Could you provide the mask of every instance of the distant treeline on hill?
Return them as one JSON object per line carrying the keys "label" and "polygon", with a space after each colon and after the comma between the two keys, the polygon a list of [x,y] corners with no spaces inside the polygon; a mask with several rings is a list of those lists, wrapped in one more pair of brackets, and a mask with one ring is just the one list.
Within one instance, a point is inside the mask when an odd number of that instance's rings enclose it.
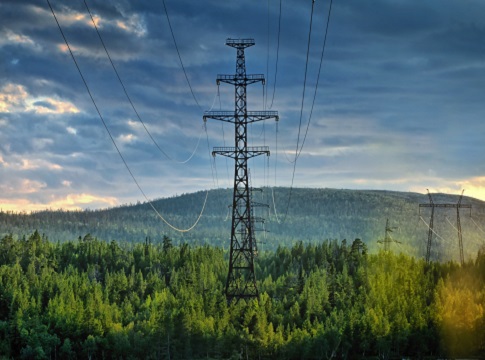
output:
{"label": "distant treeline on hill", "polygon": [[425,264],[422,259],[385,252],[369,254],[362,241],[327,241],[304,245],[300,240],[291,247],[279,247],[275,251],[260,253],[256,260],[256,273],[260,294],[259,299],[227,303],[223,292],[227,270],[227,260],[222,249],[209,246],[174,245],[166,235],[159,244],[105,242],[86,235],[79,240],[54,243],[36,232],[19,240],[9,235],[0,238],[0,359],[276,359],[281,360],[300,359],[481,358],[485,358],[485,247],[462,267],[454,262]]}
{"label": "distant treeline on hill", "polygon": [[[289,188],[264,188],[262,193],[254,193],[254,201],[270,205],[263,214],[262,208],[255,209],[257,215],[265,218],[265,232],[256,232],[261,249],[274,250],[279,246],[290,246],[299,240],[305,243],[318,242],[327,239],[362,239],[372,253],[381,247],[377,241],[384,238],[387,218],[396,229],[392,234],[393,238],[401,243],[390,244],[398,251],[418,257],[425,256],[430,209],[419,209],[419,204],[429,202],[427,195],[407,192],[293,188],[291,202],[288,208]],[[154,243],[161,241],[164,235],[171,237],[175,244],[208,244],[225,248],[229,246],[232,194],[232,189],[218,189],[209,191],[206,209],[198,225],[188,233],[176,233],[162,222],[147,203],[142,203],[101,210],[73,211],[42,211],[29,214],[0,211],[0,235],[13,234],[18,237],[37,231],[48,234],[52,241],[73,240],[88,233],[99,239],[124,241],[133,243],[144,242],[147,238]],[[153,201],[153,205],[171,223],[180,228],[190,227],[198,217],[206,195],[203,191]],[[432,258],[436,260],[457,260],[459,255],[456,225],[456,209],[436,209],[434,227],[436,233],[432,247]],[[465,196],[462,203],[472,205],[472,211],[463,209],[460,214],[465,256],[471,258],[485,241],[485,202]],[[459,197],[455,195],[433,194],[434,203],[457,203]]]}

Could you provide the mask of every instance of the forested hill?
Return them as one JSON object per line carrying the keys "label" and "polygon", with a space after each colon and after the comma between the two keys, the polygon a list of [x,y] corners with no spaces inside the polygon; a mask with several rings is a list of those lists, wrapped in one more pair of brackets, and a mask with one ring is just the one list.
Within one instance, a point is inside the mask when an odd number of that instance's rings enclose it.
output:
{"label": "forested hill", "polygon": [[[407,192],[293,188],[288,207],[289,188],[275,188],[253,193],[253,202],[266,203],[268,207],[254,208],[255,216],[267,218],[264,225],[266,232],[257,232],[259,247],[265,250],[291,245],[300,240],[304,242],[316,242],[328,239],[347,239],[349,243],[356,238],[361,238],[372,252],[383,246],[376,241],[384,239],[386,219],[389,219],[391,227],[395,227],[391,237],[401,244],[392,243],[390,248],[416,256],[424,256],[428,233],[429,209],[419,209],[419,203],[429,203],[428,195]],[[133,242],[142,242],[149,238],[151,242],[159,242],[164,235],[171,237],[175,243],[209,244],[228,248],[231,223],[230,205],[232,201],[232,189],[219,189],[209,191],[205,210],[200,221],[191,232],[181,233],[171,230],[156,214],[147,203],[142,203],[103,210],[89,211],[43,211],[30,214],[0,211],[0,235],[11,234],[18,237],[30,234],[35,230],[45,234],[53,241],[73,240],[87,235],[108,241],[113,240]],[[202,191],[153,201],[154,205],[161,215],[178,228],[188,228],[195,222],[203,205],[206,193]],[[434,259],[458,259],[458,243],[456,227],[456,209],[436,209],[434,220],[435,235],[432,250]],[[472,204],[471,217],[469,209],[462,209],[460,213],[465,255],[473,257],[485,238],[485,202],[464,196],[462,204]],[[438,203],[457,203],[459,198],[455,195],[433,194],[433,202]],[[256,224],[257,229],[263,228],[263,224]]]}

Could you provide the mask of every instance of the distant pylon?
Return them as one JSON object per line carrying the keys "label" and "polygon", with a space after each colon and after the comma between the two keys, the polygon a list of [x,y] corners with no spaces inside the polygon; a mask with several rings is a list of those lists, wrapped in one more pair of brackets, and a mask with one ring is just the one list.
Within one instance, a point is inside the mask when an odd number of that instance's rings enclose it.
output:
{"label": "distant pylon", "polygon": [[460,255],[460,259],[462,266],[464,263],[464,258],[463,245],[461,225],[460,218],[460,208],[469,208],[471,212],[472,205],[468,204],[462,204],[462,200],[464,192],[463,189],[457,204],[451,204],[447,203],[443,204],[438,204],[434,203],[430,193],[428,189],[427,189],[429,201],[429,204],[419,204],[419,208],[426,207],[431,208],[431,213],[430,222],[428,226],[428,236],[426,258],[426,263],[429,263],[430,259],[430,253],[433,235],[434,209],[437,208],[456,208],[457,214],[457,226],[458,238]]}
{"label": "distant pylon", "polygon": [[392,238],[391,233],[398,227],[390,227],[389,223],[389,219],[386,219],[385,238],[382,240],[378,240],[377,242],[381,244],[384,244],[384,251],[389,252],[390,250],[390,244],[393,242],[400,244],[400,242]]}
{"label": "distant pylon", "polygon": [[257,251],[254,233],[254,223],[251,198],[251,191],[249,183],[248,159],[264,154],[269,156],[269,146],[248,147],[247,130],[247,124],[270,119],[279,120],[277,111],[247,111],[247,97],[246,86],[260,81],[264,85],[264,74],[247,75],[245,63],[245,49],[255,44],[254,39],[226,39],[226,45],[237,49],[236,70],[235,75],[217,75],[217,82],[218,86],[221,82],[230,84],[235,86],[235,111],[208,111],[204,113],[204,121],[211,119],[233,123],[235,127],[235,147],[215,147],[212,152],[213,156],[217,154],[232,158],[235,162],[231,234],[229,268],[225,291],[227,300],[246,298],[253,298],[258,296],[254,266],[254,257]]}

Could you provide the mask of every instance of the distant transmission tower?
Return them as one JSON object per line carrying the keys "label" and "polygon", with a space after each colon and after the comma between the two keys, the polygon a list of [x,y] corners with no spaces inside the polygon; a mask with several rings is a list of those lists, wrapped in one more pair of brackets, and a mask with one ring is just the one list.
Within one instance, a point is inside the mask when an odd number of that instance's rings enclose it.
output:
{"label": "distant transmission tower", "polygon": [[433,234],[434,210],[436,208],[456,208],[457,214],[457,226],[458,238],[460,255],[460,259],[462,266],[464,263],[464,258],[463,245],[461,225],[459,212],[460,208],[469,208],[471,213],[472,204],[462,204],[462,201],[464,190],[462,192],[460,196],[457,204],[451,204],[447,203],[443,204],[438,204],[434,203],[430,193],[427,188],[428,193],[429,203],[419,204],[419,208],[426,207],[431,208],[431,213],[430,222],[428,226],[428,236],[426,258],[426,263],[429,263],[430,259],[430,254]]}
{"label": "distant transmission tower", "polygon": [[256,240],[254,234],[254,223],[251,198],[251,191],[249,182],[248,159],[264,154],[269,156],[269,146],[248,147],[247,124],[270,119],[279,120],[277,111],[247,111],[247,97],[246,86],[260,81],[264,85],[265,80],[262,74],[246,75],[245,54],[245,49],[255,44],[254,39],[226,39],[226,45],[237,49],[236,70],[235,75],[217,75],[217,82],[218,86],[221,82],[235,86],[235,111],[210,111],[204,112],[203,120],[212,119],[235,124],[235,147],[214,147],[212,155],[218,154],[235,159],[231,236],[229,268],[225,291],[227,300],[246,298],[253,298],[258,296],[254,266],[254,257],[256,253]]}
{"label": "distant transmission tower", "polygon": [[398,227],[390,227],[389,223],[389,219],[386,219],[385,238],[382,240],[377,241],[378,243],[383,244],[384,244],[384,251],[389,252],[390,250],[390,245],[393,241],[394,242],[399,244],[400,242],[393,239],[391,235],[391,233]]}

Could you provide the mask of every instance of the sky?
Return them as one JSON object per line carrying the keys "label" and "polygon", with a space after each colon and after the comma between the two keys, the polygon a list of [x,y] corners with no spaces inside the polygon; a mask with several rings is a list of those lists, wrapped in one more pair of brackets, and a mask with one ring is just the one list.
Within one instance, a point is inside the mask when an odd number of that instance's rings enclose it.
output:
{"label": "sky", "polygon": [[[234,87],[227,84],[216,85],[217,74],[235,74],[236,50],[225,45],[226,38],[253,38],[256,45],[245,49],[247,74],[265,74],[266,84],[254,84],[247,87],[248,110],[278,110],[279,121],[270,120],[247,126],[249,146],[269,146],[272,155],[250,160],[251,185],[385,190],[459,193],[485,200],[485,101],[485,2],[481,0],[333,0],[322,66],[320,62],[330,1],[292,0],[203,1],[193,0],[86,0],[102,39],[119,76],[121,84],[104,49],[83,0],[49,0],[83,76],[79,74],[46,0],[2,0],[0,7],[0,209],[27,212],[45,209],[99,209],[211,189],[233,187],[233,160],[211,154],[213,146],[234,146],[234,125],[203,119],[204,110],[234,110]],[[297,143],[302,151],[294,165]]]}

